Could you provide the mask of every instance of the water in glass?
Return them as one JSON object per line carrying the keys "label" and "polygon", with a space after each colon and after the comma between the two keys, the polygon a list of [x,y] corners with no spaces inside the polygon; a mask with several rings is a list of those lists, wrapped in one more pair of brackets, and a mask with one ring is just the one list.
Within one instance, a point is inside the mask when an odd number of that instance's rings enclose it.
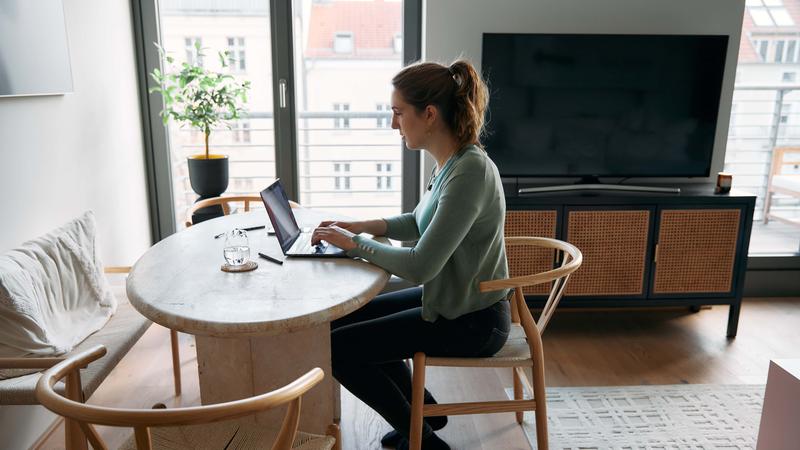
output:
{"label": "water in glass", "polygon": [[239,266],[248,262],[250,258],[250,251],[248,239],[246,231],[238,228],[227,233],[226,240],[223,252],[226,263],[232,266]]}
{"label": "water in glass", "polygon": [[234,266],[242,265],[248,261],[250,252],[249,246],[233,246],[229,247],[224,247],[224,257],[227,263]]}

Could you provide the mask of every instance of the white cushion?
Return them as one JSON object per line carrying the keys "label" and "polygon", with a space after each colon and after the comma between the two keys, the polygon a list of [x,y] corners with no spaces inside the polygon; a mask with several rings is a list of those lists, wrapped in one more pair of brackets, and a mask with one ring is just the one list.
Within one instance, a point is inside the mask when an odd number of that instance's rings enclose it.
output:
{"label": "white cushion", "polygon": [[[96,226],[93,213],[88,212],[52,232],[23,244],[19,247],[0,255],[0,357],[51,356],[65,354],[91,334],[103,327],[116,309],[117,303],[102,272],[102,266],[95,243]],[[19,374],[0,370],[0,379]]]}

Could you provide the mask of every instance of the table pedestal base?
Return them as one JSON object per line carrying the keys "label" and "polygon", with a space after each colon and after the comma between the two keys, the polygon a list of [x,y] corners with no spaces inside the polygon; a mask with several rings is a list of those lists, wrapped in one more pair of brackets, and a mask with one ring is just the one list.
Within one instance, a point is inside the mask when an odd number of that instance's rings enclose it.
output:
{"label": "table pedestal base", "polygon": [[[330,349],[330,324],[281,335],[247,338],[220,338],[196,335],[197,357],[201,400],[203,404],[211,404],[250,397],[282,387],[314,367],[320,367],[325,373],[324,379],[303,396],[299,429],[311,433],[324,434],[328,426],[339,418],[339,385],[332,377]],[[280,428],[287,407],[280,407],[258,414],[254,420],[276,431]]]}

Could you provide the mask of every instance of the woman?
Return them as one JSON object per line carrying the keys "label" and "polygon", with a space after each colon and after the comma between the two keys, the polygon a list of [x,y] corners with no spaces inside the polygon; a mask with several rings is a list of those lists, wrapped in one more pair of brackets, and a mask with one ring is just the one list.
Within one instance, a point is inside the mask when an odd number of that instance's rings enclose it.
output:
{"label": "woman", "polygon": [[[496,167],[479,145],[488,98],[486,86],[472,65],[465,61],[457,61],[448,67],[434,63],[417,63],[402,70],[392,79],[392,128],[399,131],[409,149],[423,149],[435,159],[436,166],[425,194],[413,212],[383,219],[353,222],[335,222],[338,226],[357,234],[368,233],[405,241],[417,241],[413,247],[392,247],[358,235],[351,239],[329,227],[333,222],[323,222],[314,232],[312,242],[327,241],[400,277],[424,286],[381,295],[359,310],[332,323],[332,353],[333,375],[342,385],[386,419],[395,429],[382,438],[383,445],[407,449],[410,420],[411,374],[403,360],[421,351],[430,356],[477,357],[494,355],[506,341],[510,325],[510,313],[505,290],[480,294],[477,282],[507,277],[507,265],[503,238],[505,205],[501,181]],[[434,432],[446,425],[447,417],[429,417],[424,422],[422,449],[450,449]],[[435,403],[433,397],[426,390],[425,403]]]}

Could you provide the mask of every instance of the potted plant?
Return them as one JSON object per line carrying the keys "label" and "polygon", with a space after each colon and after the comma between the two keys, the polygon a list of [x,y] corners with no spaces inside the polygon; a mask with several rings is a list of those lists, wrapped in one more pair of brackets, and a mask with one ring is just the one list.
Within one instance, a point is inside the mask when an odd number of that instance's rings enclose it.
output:
{"label": "potted plant", "polygon": [[[160,112],[165,126],[171,118],[183,126],[190,126],[198,129],[204,133],[205,153],[189,156],[187,161],[191,186],[201,199],[219,196],[228,188],[228,155],[210,153],[209,141],[212,130],[222,125],[230,127],[229,121],[239,119],[245,112],[241,104],[246,102],[246,94],[250,87],[250,81],[239,82],[231,75],[210,70],[201,65],[203,55],[200,43],[196,41],[195,45],[197,57],[192,64],[184,62],[176,69],[174,58],[166,54],[163,48],[157,45],[167,67],[163,73],[157,68],[149,74],[158,86],[150,88],[149,93],[157,92],[161,94],[165,108]],[[230,59],[229,52],[219,52],[219,58],[223,70],[227,67]]]}

